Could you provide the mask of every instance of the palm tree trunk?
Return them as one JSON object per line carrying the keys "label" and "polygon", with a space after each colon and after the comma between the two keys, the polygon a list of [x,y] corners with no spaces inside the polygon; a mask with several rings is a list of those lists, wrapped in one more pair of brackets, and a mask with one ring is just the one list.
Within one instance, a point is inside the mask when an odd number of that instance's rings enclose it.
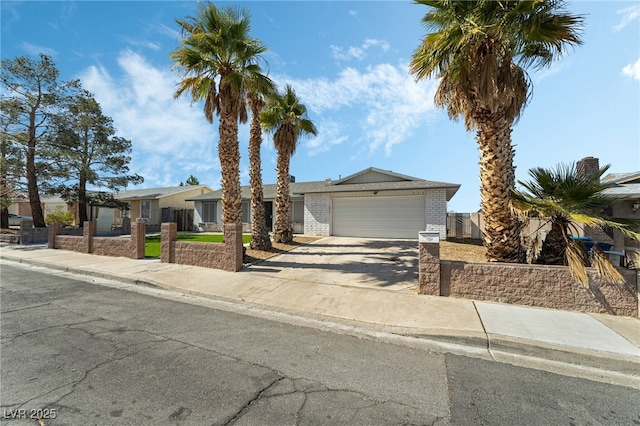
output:
{"label": "palm tree trunk", "polygon": [[290,243],[293,239],[293,233],[291,224],[289,223],[290,213],[289,173],[290,153],[283,150],[278,150],[277,157],[277,176],[276,199],[276,222],[274,225],[274,242],[281,243]]}
{"label": "palm tree trunk", "polygon": [[261,171],[261,163],[260,150],[262,138],[259,115],[261,109],[262,103],[259,99],[252,98],[249,102],[251,106],[252,114],[250,129],[249,154],[250,166],[251,202],[252,218],[252,238],[250,246],[252,249],[269,251],[271,248],[271,243],[266,226],[264,205],[263,198],[263,187]]}
{"label": "palm tree trunk", "polygon": [[242,223],[241,203],[241,195],[239,171],[239,165],[240,159],[238,139],[238,120],[236,111],[234,107],[232,88],[228,82],[224,82],[224,76],[222,76],[220,86],[220,117],[219,132],[220,138],[218,148],[221,168],[222,184],[222,203],[223,207],[222,216],[222,220],[223,224],[238,224]]}
{"label": "palm tree trunk", "polygon": [[525,251],[522,246],[520,233],[523,225],[512,213],[511,206],[511,197],[512,191],[515,187],[515,169],[513,165],[514,151],[511,142],[511,122],[507,120],[500,114],[480,114],[476,119],[478,125],[477,140],[479,147],[480,155],[481,206],[485,223],[485,229],[483,240],[488,261],[511,262],[523,262],[525,258]]}
{"label": "palm tree trunk", "polygon": [[567,245],[565,237],[567,233],[567,224],[557,220],[552,220],[552,228],[546,237],[542,245],[540,253],[536,262],[537,263],[553,265],[566,265],[567,263],[566,255]]}

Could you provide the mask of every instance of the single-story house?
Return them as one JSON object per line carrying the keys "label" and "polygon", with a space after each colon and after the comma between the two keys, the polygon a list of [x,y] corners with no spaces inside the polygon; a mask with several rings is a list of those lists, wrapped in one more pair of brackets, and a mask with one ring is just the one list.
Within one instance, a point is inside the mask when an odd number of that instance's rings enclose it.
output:
{"label": "single-story house", "polygon": [[[193,222],[192,212],[194,208],[194,202],[188,200],[194,197],[204,195],[213,191],[207,185],[186,185],[184,186],[128,190],[114,192],[115,199],[128,204],[129,210],[114,209],[114,223],[118,223],[118,218],[130,217],[132,222],[138,219],[146,219],[148,226],[152,229],[158,228],[162,222],[178,222],[180,230],[188,230]],[[190,226],[180,226],[187,222]]]}
{"label": "single-story house", "polygon": [[[605,194],[618,200],[613,203],[611,215],[614,217],[640,220],[640,171],[635,172],[611,174],[604,177],[601,182],[609,187],[602,192]],[[612,236],[613,250],[620,252],[637,252],[640,256],[640,242],[625,236],[618,231],[614,231]]]}
{"label": "single-story house", "polygon": [[[140,219],[147,219],[148,228],[152,230],[159,230],[161,222],[177,222],[180,230],[192,230],[194,202],[185,199],[212,192],[211,188],[205,185],[187,185],[183,186],[118,191],[113,193],[114,199],[128,204],[128,209],[122,209],[105,204],[99,203],[87,206],[87,218],[96,221],[98,233],[109,231],[115,226],[120,226],[123,218],[129,217],[133,221]],[[59,196],[49,196],[41,195],[41,201],[45,218],[57,209],[74,212],[76,225],[79,217],[76,203],[69,203]],[[9,213],[31,216],[31,212],[27,196],[16,199],[9,209]]]}
{"label": "single-story house", "polygon": [[[446,239],[446,225],[447,203],[459,189],[460,185],[426,180],[372,167],[335,181],[295,182],[290,183],[292,206],[290,219],[295,233],[319,236],[342,236],[384,238],[406,238],[417,239],[419,231],[439,232],[441,239]],[[219,190],[187,199],[195,203],[194,225],[201,231],[221,231],[222,192]],[[275,184],[266,184],[263,189],[267,228],[271,231],[275,217]],[[245,232],[251,231],[250,186],[242,186],[242,212]]]}

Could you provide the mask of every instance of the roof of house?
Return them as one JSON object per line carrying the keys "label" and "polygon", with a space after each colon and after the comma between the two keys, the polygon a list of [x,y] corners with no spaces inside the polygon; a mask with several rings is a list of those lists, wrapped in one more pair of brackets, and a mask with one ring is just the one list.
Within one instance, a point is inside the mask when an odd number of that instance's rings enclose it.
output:
{"label": "roof of house", "polygon": [[[430,181],[371,167],[336,181],[329,180],[308,182],[290,182],[290,192],[292,197],[296,198],[305,194],[318,193],[357,192],[396,190],[411,190],[446,189],[446,200],[450,200],[459,188],[460,184]],[[222,199],[222,191],[218,190],[209,193],[190,198],[186,201],[216,201]],[[263,188],[263,199],[275,199],[276,184],[265,184]],[[375,182],[362,182],[361,178],[368,174],[372,176],[377,174],[390,180]],[[251,199],[250,186],[241,186],[241,199]]]}
{"label": "roof of house", "polygon": [[640,171],[634,171],[636,172],[618,173],[611,173],[601,179],[601,183],[610,187],[602,191],[605,195],[616,198],[640,198]]}
{"label": "roof of house", "polygon": [[153,188],[131,190],[119,191],[114,193],[114,197],[119,200],[125,201],[144,200],[149,200],[158,199],[169,196],[185,192],[193,191],[199,189],[203,189],[211,192],[212,190],[206,185],[184,185],[184,186]]}
{"label": "roof of house", "polygon": [[619,173],[611,173],[601,179],[601,183],[606,184],[612,184],[635,183],[640,183],[640,170],[635,172]]}
{"label": "roof of house", "polygon": [[640,183],[631,183],[627,184],[617,184],[604,190],[603,193],[608,196],[616,198],[640,198]]}

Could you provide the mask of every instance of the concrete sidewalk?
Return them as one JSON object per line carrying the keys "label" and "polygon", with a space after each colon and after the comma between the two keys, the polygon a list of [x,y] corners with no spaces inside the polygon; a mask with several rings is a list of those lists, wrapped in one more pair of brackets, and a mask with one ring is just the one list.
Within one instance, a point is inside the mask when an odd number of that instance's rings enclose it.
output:
{"label": "concrete sidewalk", "polygon": [[183,265],[162,263],[157,259],[137,260],[91,255],[36,246],[1,245],[0,259],[115,280],[131,284],[139,284],[266,309],[294,316],[315,319],[316,323],[344,325],[357,335],[356,330],[370,330],[359,334],[390,341],[400,339],[409,344],[429,343],[425,347],[486,358],[594,380],[640,388],[640,319],[535,308],[461,299],[418,295],[406,290],[400,291],[294,280],[282,275],[261,273],[260,268],[249,268],[237,273]]}

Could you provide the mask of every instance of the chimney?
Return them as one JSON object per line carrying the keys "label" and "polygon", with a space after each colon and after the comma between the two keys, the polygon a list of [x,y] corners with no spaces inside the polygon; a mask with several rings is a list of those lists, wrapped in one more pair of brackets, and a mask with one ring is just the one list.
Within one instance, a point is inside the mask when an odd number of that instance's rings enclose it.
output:
{"label": "chimney", "polygon": [[587,176],[596,174],[599,170],[599,159],[592,157],[585,157],[577,162],[576,166],[577,168],[577,174],[580,176]]}
{"label": "chimney", "polygon": [[295,176],[291,175],[289,177],[289,182],[291,183],[295,183]]}

